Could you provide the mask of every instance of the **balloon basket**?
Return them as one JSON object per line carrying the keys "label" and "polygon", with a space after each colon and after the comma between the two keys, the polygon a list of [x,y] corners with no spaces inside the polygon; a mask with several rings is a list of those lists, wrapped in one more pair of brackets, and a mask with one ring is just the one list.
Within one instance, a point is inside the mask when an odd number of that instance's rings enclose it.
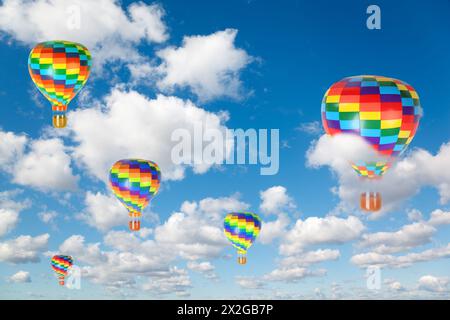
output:
{"label": "balloon basket", "polygon": [[239,256],[238,259],[238,264],[243,265],[245,265],[247,261],[247,260],[246,256]]}
{"label": "balloon basket", "polygon": [[65,281],[64,277],[60,277],[59,279],[59,283],[62,287],[63,286],[65,285]]}
{"label": "balloon basket", "polygon": [[371,212],[375,212],[380,210],[382,206],[382,199],[380,193],[376,192],[371,192],[367,193],[362,193],[360,196],[360,208],[364,211]]}
{"label": "balloon basket", "polygon": [[131,220],[133,221],[129,221],[129,229],[132,231],[139,231],[140,229],[140,221],[136,220]]}
{"label": "balloon basket", "polygon": [[65,128],[67,125],[67,117],[64,115],[55,115],[53,116],[53,120],[52,122],[54,127],[57,128]]}

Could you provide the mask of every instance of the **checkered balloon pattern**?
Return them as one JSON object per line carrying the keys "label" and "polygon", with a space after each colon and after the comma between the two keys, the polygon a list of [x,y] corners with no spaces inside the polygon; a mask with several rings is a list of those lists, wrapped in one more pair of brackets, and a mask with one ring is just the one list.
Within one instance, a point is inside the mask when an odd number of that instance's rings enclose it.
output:
{"label": "checkered balloon pattern", "polygon": [[232,244],[238,251],[241,254],[245,254],[248,249],[252,244],[256,238],[259,234],[261,227],[261,220],[256,214],[248,212],[234,212],[227,215],[224,220],[224,232],[226,236]]}
{"label": "checkered balloon pattern", "polygon": [[73,264],[73,260],[71,256],[63,255],[56,255],[52,257],[51,263],[52,269],[55,271],[58,276],[63,277],[67,275],[68,270]]}
{"label": "checkered balloon pattern", "polygon": [[390,163],[381,161],[377,162],[368,162],[360,161],[358,162],[352,163],[352,166],[359,176],[371,178],[376,178],[381,176],[389,169],[390,165]]}
{"label": "checkered balloon pattern", "polygon": [[136,159],[127,159],[123,160],[119,160],[111,167],[109,179],[111,188],[113,192],[123,205],[127,208],[131,215],[140,216],[141,212],[148,204],[151,199],[158,191],[160,185],[161,175],[161,171],[157,164],[151,161]]}
{"label": "checkered balloon pattern", "polygon": [[53,111],[57,114],[64,114],[67,110],[67,106],[84,85],[88,79],[91,67],[91,55],[88,49],[84,46],[77,43],[66,41],[47,41],[36,45],[32,50],[29,56],[28,62],[29,72],[33,81],[41,93],[51,102]]}
{"label": "checkered balloon pattern", "polygon": [[[343,133],[357,134],[362,137],[380,154],[389,158],[398,156],[405,150],[412,140],[417,130],[421,113],[421,108],[418,95],[414,88],[405,82],[395,79],[381,76],[363,75],[345,78],[331,86],[324,95],[322,103],[322,123],[327,134],[332,135]],[[389,166],[388,162],[354,163],[353,167],[361,176],[378,176],[383,174]]]}

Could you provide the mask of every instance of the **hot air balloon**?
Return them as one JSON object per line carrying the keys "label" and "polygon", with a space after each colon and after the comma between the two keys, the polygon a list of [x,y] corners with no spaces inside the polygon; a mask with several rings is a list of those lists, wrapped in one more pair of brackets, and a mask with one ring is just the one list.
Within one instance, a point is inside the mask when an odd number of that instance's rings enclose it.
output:
{"label": "hot air balloon", "polygon": [[63,286],[64,286],[65,277],[68,273],[68,269],[73,265],[73,260],[71,256],[63,255],[54,255],[51,261],[52,270],[53,269],[57,275],[59,279],[59,284]]}
{"label": "hot air balloon", "polygon": [[224,232],[227,238],[238,251],[238,264],[244,264],[247,262],[246,253],[249,248],[253,243],[260,231],[261,227],[261,220],[256,214],[249,212],[232,212],[227,215],[224,220]]}
{"label": "hot air balloon", "polygon": [[[364,161],[357,159],[351,164],[359,176],[370,179],[379,178],[386,172],[395,158],[404,152],[414,137],[417,130],[421,114],[421,108],[418,94],[412,86],[400,80],[381,76],[367,75],[362,75],[345,78],[334,84],[328,89],[323,98],[322,105],[322,122],[326,133],[330,135],[345,134],[355,134],[365,139],[384,160]],[[376,211],[381,209],[381,197],[379,193],[362,193],[360,201],[361,210],[370,211]]]}
{"label": "hot air balloon", "polygon": [[135,231],[140,230],[140,219],[142,211],[149,203],[151,199],[155,196],[158,191],[160,185],[161,175],[160,169],[157,164],[151,161],[138,159],[125,159],[117,161],[111,168],[109,179],[112,191],[122,204],[128,209],[130,218],[129,226],[130,230]]}
{"label": "hot air balloon", "polygon": [[52,105],[53,117],[53,126],[57,128],[64,128],[67,124],[66,112],[68,105],[85,84],[89,76],[91,65],[91,55],[88,49],[81,44],[68,41],[48,41],[37,44],[31,51],[28,60],[28,67],[31,78],[39,90]]}

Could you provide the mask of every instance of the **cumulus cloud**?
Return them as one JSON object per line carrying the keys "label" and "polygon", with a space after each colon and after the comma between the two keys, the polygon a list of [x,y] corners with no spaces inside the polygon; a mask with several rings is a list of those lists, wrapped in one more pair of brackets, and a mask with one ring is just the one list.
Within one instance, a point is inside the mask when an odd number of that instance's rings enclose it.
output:
{"label": "cumulus cloud", "polygon": [[433,226],[447,225],[450,224],[450,212],[447,212],[440,209],[436,209],[430,214],[430,218],[427,223]]}
{"label": "cumulus cloud", "polygon": [[402,255],[383,254],[375,252],[366,252],[353,255],[350,261],[354,264],[362,268],[370,266],[374,266],[396,268],[401,268],[408,267],[415,263],[431,261],[439,259],[450,258],[450,243],[446,246],[428,249],[420,252],[415,252]]}
{"label": "cumulus cloud", "polygon": [[140,43],[161,43],[168,39],[167,28],[163,22],[164,10],[160,5],[137,2],[131,4],[125,9],[115,0],[86,1],[70,0],[37,0],[33,1],[19,0],[6,0],[0,7],[0,31],[9,36],[9,38],[31,46],[38,42],[53,39],[64,39],[82,43],[88,47],[94,56],[94,67],[100,67],[107,61],[135,62],[143,59],[138,52],[137,47]]}
{"label": "cumulus cloud", "polygon": [[25,271],[19,271],[7,279],[11,282],[16,283],[29,283],[31,282],[31,278],[29,272]]}
{"label": "cumulus cloud", "polygon": [[218,257],[220,253],[228,244],[221,227],[219,223],[213,224],[198,211],[196,203],[185,202],[182,206],[180,212],[174,212],[164,224],[155,228],[155,240],[162,244],[168,245],[172,248],[172,252],[179,255],[183,258],[193,260],[197,259]]}
{"label": "cumulus cloud", "polygon": [[[173,162],[171,156],[172,149],[177,142],[171,142],[171,135],[175,129],[186,129],[193,138],[195,125],[201,125],[204,130],[214,129],[223,132],[226,128],[222,125],[227,119],[227,115],[223,113],[214,113],[208,112],[196,106],[192,102],[182,100],[178,98],[159,95],[154,99],[149,99],[145,96],[135,91],[126,91],[116,88],[105,99],[105,105],[86,109],[80,109],[69,113],[69,120],[68,129],[71,133],[75,145],[73,153],[74,157],[84,165],[90,173],[101,180],[106,180],[109,169],[114,162],[122,158],[140,158],[155,161],[161,167],[163,180],[178,180],[183,178],[187,165],[182,164],[178,165]],[[202,163],[192,165],[194,172],[204,174],[212,165]]]}
{"label": "cumulus cloud", "polygon": [[43,191],[62,190],[72,190],[76,189],[79,177],[73,174],[72,170],[71,161],[67,148],[63,144],[62,140],[57,138],[32,140],[22,135],[11,132],[4,132],[0,130],[0,138],[5,139],[5,143],[0,147],[0,170],[12,175],[14,183],[35,188]]}
{"label": "cumulus cloud", "polygon": [[16,225],[19,219],[19,212],[7,209],[4,209],[0,208],[0,237],[2,237],[13,229]]}
{"label": "cumulus cloud", "polygon": [[390,289],[398,292],[399,291],[404,291],[405,289],[405,287],[398,281],[394,281],[390,283],[389,282],[389,287]]}
{"label": "cumulus cloud", "polygon": [[255,277],[249,277],[239,276],[235,278],[236,282],[241,288],[246,289],[262,289],[266,287],[266,285],[262,279]]}
{"label": "cumulus cloud", "polygon": [[450,281],[448,278],[444,277],[437,277],[430,275],[426,275],[421,277],[418,281],[418,288],[421,290],[425,290],[427,291],[440,293],[449,291],[448,284],[449,286]]}
{"label": "cumulus cloud", "polygon": [[[82,268],[83,276],[96,284],[100,284],[111,290],[117,290],[121,288],[139,288],[136,277],[143,277],[143,290],[150,290],[158,286],[162,287],[154,292],[158,294],[172,293],[183,296],[188,295],[190,280],[185,270],[176,268],[172,265],[179,258],[187,260],[187,269],[201,273],[208,279],[215,280],[217,276],[211,262],[204,260],[219,257],[223,249],[229,245],[222,231],[222,219],[228,211],[241,210],[249,205],[238,199],[239,195],[235,194],[229,197],[208,198],[192,202],[185,201],[181,206],[180,210],[171,214],[167,220],[153,229],[148,229],[138,233],[131,233],[127,231],[108,231],[103,238],[103,243],[86,243],[84,235],[74,235],[66,239],[59,247],[58,253],[72,255],[77,262],[85,265]],[[104,231],[111,226],[106,222]],[[95,203],[98,195],[92,194]],[[146,239],[151,234],[154,239]],[[106,251],[102,246],[108,247]]]}
{"label": "cumulus cloud", "polygon": [[422,219],[422,215],[420,214],[420,220],[403,226],[399,230],[388,232],[376,232],[363,234],[357,246],[361,249],[367,249],[367,252],[357,254],[352,257],[351,261],[360,266],[377,265],[395,267],[404,267],[409,266],[417,262],[428,261],[448,257],[449,253],[447,247],[438,248],[434,248],[421,252],[402,255],[394,255],[392,254],[408,251],[424,245],[432,243],[433,237],[437,232],[437,228],[442,225],[446,225],[450,224],[449,213],[438,209],[430,213],[430,218],[426,221]]}
{"label": "cumulus cloud", "polygon": [[121,288],[137,288],[137,284],[136,277],[150,278],[159,283],[166,279],[172,278],[172,268],[169,264],[177,258],[168,248],[157,243],[153,240],[141,240],[136,234],[122,231],[111,231],[104,236],[104,244],[110,247],[113,250],[102,250],[99,242],[95,243],[85,243],[85,236],[78,235],[74,235],[66,239],[59,247],[59,252],[73,256],[79,263],[83,264],[82,271],[83,275],[93,283],[102,285],[111,290],[117,290]]}
{"label": "cumulus cloud", "polygon": [[49,234],[43,234],[38,236],[34,237],[27,235],[23,235],[11,240],[0,242],[0,262],[9,262],[14,264],[27,263],[35,263],[40,261],[40,255],[47,247],[48,242],[49,238]]}
{"label": "cumulus cloud", "polygon": [[18,135],[11,132],[5,132],[0,129],[0,141],[2,142],[0,145],[0,167],[3,171],[10,172],[12,171],[12,167],[17,159],[23,154],[28,138],[24,135]]}
{"label": "cumulus cloud", "polygon": [[417,222],[415,223],[403,226],[400,230],[393,232],[379,232],[368,234],[364,234],[359,244],[362,247],[372,247],[373,252],[382,253],[395,253],[403,251],[422,245],[426,244],[431,242],[432,238],[436,231],[434,227],[422,222]]}
{"label": "cumulus cloud", "polygon": [[272,187],[260,192],[260,196],[261,200],[260,209],[263,213],[268,214],[277,214],[291,210],[295,209],[296,205],[294,201],[287,193],[287,189],[282,186],[274,186]]}
{"label": "cumulus cloud", "polygon": [[290,220],[286,214],[279,214],[276,220],[270,221],[264,221],[262,224],[259,236],[257,241],[263,244],[267,244],[272,243],[276,238],[281,238],[285,235],[288,225],[289,227]]}
{"label": "cumulus cloud", "polygon": [[194,261],[190,261],[186,264],[188,269],[202,274],[208,279],[214,280],[218,278],[217,274],[214,272],[215,268],[209,261],[204,261],[200,262]]}
{"label": "cumulus cloud", "polygon": [[188,291],[186,291],[192,287],[191,281],[189,275],[186,270],[173,267],[169,271],[157,273],[152,276],[152,278],[142,285],[142,289],[159,295],[174,293],[179,296],[185,297],[189,295]]}
{"label": "cumulus cloud", "polygon": [[58,213],[54,211],[45,211],[39,213],[38,216],[41,221],[47,224],[54,224],[54,222],[58,215]]}
{"label": "cumulus cloud", "polygon": [[184,88],[188,88],[203,101],[222,96],[234,98],[240,98],[242,91],[242,84],[240,78],[240,72],[254,59],[246,53],[246,51],[235,46],[235,39],[238,31],[234,29],[227,29],[205,36],[188,36],[184,37],[182,46],[178,47],[169,47],[161,50],[156,53],[163,63],[157,68],[162,77],[157,83],[158,87],[163,90],[172,90],[177,87]]}
{"label": "cumulus cloud", "polygon": [[240,194],[237,193],[229,197],[210,198],[212,197],[205,198],[199,201],[198,204],[194,203],[186,203],[186,208],[193,209],[192,205],[194,205],[203,215],[217,223],[221,223],[224,219],[224,215],[231,212],[244,211],[248,209],[250,205],[240,200]]}
{"label": "cumulus cloud", "polygon": [[286,267],[290,266],[291,267],[295,266],[298,267],[304,267],[309,266],[313,264],[317,264],[322,262],[335,260],[339,259],[340,255],[339,250],[325,249],[317,249],[319,250],[310,251],[291,256],[286,257],[281,260],[280,265]]}
{"label": "cumulus cloud", "polygon": [[48,139],[46,140],[38,140],[31,142],[29,152],[19,159],[14,167],[14,175],[13,182],[21,185],[30,186],[44,191],[53,190],[76,190],[79,177],[74,175],[72,171],[70,156],[66,153],[66,149],[63,143],[60,139]]}
{"label": "cumulus cloud", "polygon": [[407,156],[395,163],[382,178],[377,180],[359,179],[349,164],[356,155],[359,160],[372,159],[378,160],[379,156],[373,154],[373,150],[358,137],[350,135],[342,135],[331,137],[324,135],[312,144],[307,153],[308,164],[312,167],[329,166],[338,178],[338,185],[335,190],[341,201],[339,208],[343,211],[350,211],[355,209],[360,193],[368,191],[381,191],[383,199],[383,209],[373,214],[372,218],[378,217],[400,206],[405,200],[418,193],[423,186],[431,186],[436,188],[439,194],[441,204],[447,203],[450,199],[450,172],[446,169],[450,159],[450,142],[442,145],[436,155],[422,149],[414,149]]}
{"label": "cumulus cloud", "polygon": [[286,235],[284,241],[280,246],[280,253],[284,255],[293,255],[302,252],[305,247],[322,244],[340,244],[354,240],[359,238],[365,228],[362,222],[357,217],[351,216],[345,219],[334,216],[328,216],[323,218],[317,217],[310,217],[304,220],[298,220],[293,227]]}
{"label": "cumulus cloud", "polygon": [[312,271],[305,268],[299,267],[286,267],[284,268],[278,268],[263,276],[263,278],[268,281],[278,281],[291,283],[292,282],[296,282],[306,277],[317,276],[326,276],[326,270],[322,269]]}
{"label": "cumulus cloud", "polygon": [[16,197],[22,193],[22,190],[11,190],[7,191],[0,192],[0,237],[2,237],[14,229],[18,222],[19,218],[20,211],[24,209],[29,207],[31,201],[27,200],[19,201]]}
{"label": "cumulus cloud", "polygon": [[125,207],[112,195],[106,195],[99,192],[95,193],[88,191],[85,196],[85,210],[76,217],[86,222],[89,225],[103,232],[107,231],[116,226],[127,226],[129,219],[128,213]]}

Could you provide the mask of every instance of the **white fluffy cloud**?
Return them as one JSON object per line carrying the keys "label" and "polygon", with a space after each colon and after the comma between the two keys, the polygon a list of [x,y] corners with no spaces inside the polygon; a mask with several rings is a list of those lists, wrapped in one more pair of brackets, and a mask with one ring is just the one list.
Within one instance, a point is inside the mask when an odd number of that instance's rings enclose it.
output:
{"label": "white fluffy cloud", "polygon": [[49,237],[49,234],[44,234],[34,237],[27,235],[23,235],[11,240],[0,242],[0,262],[8,262],[16,264],[23,263],[34,263],[40,261],[40,255],[47,247]]}
{"label": "white fluffy cloud", "polygon": [[357,217],[351,216],[345,219],[334,216],[328,216],[323,218],[315,217],[310,217],[304,220],[298,220],[291,230],[286,235],[285,240],[280,246],[280,253],[284,255],[291,255],[302,252],[308,246],[323,244],[340,244],[354,240],[359,238],[365,227],[361,221]]}
{"label": "white fluffy cloud", "polygon": [[19,0],[6,0],[0,7],[0,31],[18,41],[32,46],[37,42],[56,39],[63,39],[80,42],[87,46],[94,55],[94,66],[98,67],[107,61],[137,61],[142,59],[135,47],[142,42],[150,43],[154,42],[159,43],[163,42],[168,38],[167,29],[163,21],[164,11],[160,5],[137,2],[130,4],[125,10],[117,0],[86,1],[72,0],[37,0],[33,1]]}
{"label": "white fluffy cloud", "polygon": [[10,190],[6,191],[0,192],[0,238],[15,228],[19,220],[20,211],[24,209],[29,207],[30,201],[26,199],[21,201],[16,198],[23,192],[20,190]]}
{"label": "white fluffy cloud", "polygon": [[29,272],[25,271],[19,271],[7,279],[11,282],[16,283],[29,283],[31,282],[31,278]]}
{"label": "white fluffy cloud", "polygon": [[222,223],[226,213],[239,211],[243,211],[247,210],[251,206],[244,202],[239,199],[240,195],[237,193],[229,197],[212,198],[210,197],[201,200],[197,203],[187,202],[184,207],[189,211],[193,210],[194,206],[201,214],[210,219],[216,223]]}
{"label": "white fluffy cloud", "polygon": [[263,280],[259,278],[254,277],[250,277],[238,276],[240,277],[236,277],[236,282],[241,288],[246,289],[260,289],[265,288],[265,284]]}
{"label": "white fluffy cloud", "polygon": [[14,182],[21,185],[28,186],[44,191],[60,190],[72,190],[76,189],[79,177],[74,175],[72,171],[71,160],[67,149],[59,138],[32,140],[23,135],[17,134],[10,132],[4,132],[0,130],[0,138],[6,141],[0,148],[0,170],[12,175]]}
{"label": "white fluffy cloud", "polygon": [[325,249],[320,249],[312,251],[305,252],[297,255],[286,257],[281,260],[280,265],[286,267],[304,267],[309,266],[313,264],[317,264],[322,262],[339,259],[340,255],[339,250]]}
{"label": "white fluffy cloud", "polygon": [[25,135],[17,135],[11,132],[4,132],[0,130],[0,142],[1,140],[0,149],[0,168],[4,171],[8,172],[12,171],[12,167],[17,159],[21,156],[23,152],[28,139]]}
{"label": "white fluffy cloud", "polygon": [[53,211],[43,211],[38,214],[39,219],[43,222],[47,224],[54,224],[54,220],[57,218],[58,214],[57,212]]}
{"label": "white fluffy cloud", "polygon": [[6,234],[12,230],[16,225],[19,219],[19,212],[7,209],[4,209],[0,208],[0,237],[4,236]]}
{"label": "white fluffy cloud", "polygon": [[181,47],[168,47],[157,52],[157,56],[162,60],[162,64],[158,68],[158,72],[164,76],[156,84],[163,90],[171,90],[176,87],[188,88],[202,100],[209,100],[221,96],[226,96],[234,98],[238,98],[241,96],[242,86],[239,75],[242,69],[252,61],[252,57],[247,54],[245,50],[237,48],[234,43],[238,31],[234,29],[228,29],[205,36],[186,36]]}
{"label": "white fluffy cloud", "polygon": [[296,208],[295,202],[287,193],[287,189],[282,186],[274,186],[272,187],[260,192],[260,196],[261,200],[260,209],[263,213],[268,214],[278,214],[282,212],[288,211]]}
{"label": "white fluffy cloud", "polygon": [[450,258],[450,243],[447,246],[429,249],[419,252],[410,253],[405,255],[401,255],[383,254],[375,252],[368,252],[357,254],[352,257],[350,261],[354,264],[362,268],[370,266],[375,266],[397,268],[402,268],[407,267],[419,262],[433,261],[434,260],[441,259]]}
{"label": "white fluffy cloud", "polygon": [[419,286],[417,287],[421,290],[425,290],[428,291],[441,293],[442,292],[449,292],[449,288],[448,286],[450,282],[449,278],[441,277],[437,277],[430,275],[426,275],[421,277],[418,281]]}
{"label": "white fluffy cloud", "polygon": [[215,268],[209,261],[204,261],[200,262],[194,261],[190,261],[186,264],[188,269],[202,274],[208,279],[214,280],[218,278],[217,274],[214,272]]}
{"label": "white fluffy cloud", "polygon": [[283,268],[279,268],[272,271],[264,276],[263,278],[268,281],[279,281],[291,283],[292,282],[296,282],[306,277],[317,276],[326,276],[326,271],[322,269],[312,271],[302,267],[285,267]]}
{"label": "white fluffy cloud", "polygon": [[169,271],[157,273],[154,274],[147,282],[142,285],[142,289],[159,295],[173,293],[177,294],[176,295],[184,297],[190,294],[186,291],[192,287],[191,281],[189,276],[186,270],[173,267]]}
{"label": "white fluffy cloud", "polygon": [[286,214],[279,214],[276,220],[270,221],[264,221],[262,224],[260,233],[258,237],[258,242],[264,244],[268,244],[275,240],[275,239],[283,237],[285,235],[287,227],[289,226],[290,220]]}
{"label": "white fluffy cloud", "polygon": [[437,226],[450,224],[450,212],[447,212],[440,209],[436,209],[430,214],[430,218],[427,223],[433,226]]}
{"label": "white fluffy cloud", "polygon": [[[101,180],[106,180],[111,165],[121,158],[141,158],[155,161],[161,167],[163,179],[170,180],[182,179],[187,165],[175,165],[171,158],[172,147],[179,142],[171,142],[172,131],[185,128],[193,137],[195,124],[202,124],[204,130],[213,129],[224,131],[223,122],[227,120],[227,116],[222,113],[217,114],[208,112],[196,106],[189,101],[184,101],[178,98],[158,95],[156,99],[151,100],[135,91],[124,91],[116,87],[105,99],[106,105],[87,109],[80,109],[69,113],[69,122],[68,127],[75,143],[74,156],[95,176]],[[193,170],[197,173],[202,173],[206,171],[213,165],[193,164]]]}
{"label": "white fluffy cloud", "polygon": [[14,175],[13,182],[21,185],[30,186],[44,191],[53,190],[76,190],[79,177],[74,175],[72,171],[70,156],[66,152],[63,142],[59,139],[49,139],[45,140],[37,140],[30,143],[30,151],[18,160],[14,167]]}
{"label": "white fluffy cloud", "polygon": [[170,246],[173,253],[179,255],[184,258],[193,260],[204,258],[211,258],[219,256],[221,252],[228,244],[221,227],[219,223],[214,223],[206,217],[202,215],[202,211],[197,209],[197,203],[193,203],[185,202],[182,206],[180,212],[174,212],[164,224],[155,228],[155,240],[159,243]]}
{"label": "white fluffy cloud", "polygon": [[[127,231],[108,231],[103,238],[103,243],[86,243],[84,236],[74,235],[66,239],[59,247],[59,253],[72,255],[77,263],[85,264],[82,268],[84,276],[94,283],[116,290],[120,288],[138,288],[137,276],[144,278],[138,281],[143,284],[142,289],[151,290],[158,294],[172,293],[182,296],[186,296],[190,287],[190,280],[186,270],[175,268],[172,264],[181,259],[187,260],[187,269],[201,273],[208,279],[213,280],[217,279],[212,262],[202,260],[219,257],[223,249],[229,245],[222,231],[222,219],[228,211],[234,211],[246,209],[249,205],[239,200],[239,195],[235,194],[229,197],[209,198],[194,202],[184,202],[179,211],[171,214],[166,222],[151,230],[148,229],[138,233],[131,233]],[[102,194],[90,194],[94,203],[101,203],[106,200]],[[110,222],[100,221],[105,231],[112,226]],[[150,234],[154,235],[154,239],[146,239]],[[106,246],[108,251],[101,247]],[[95,211],[95,206],[90,209]]]}
{"label": "white fluffy cloud", "polygon": [[405,289],[405,287],[398,281],[392,281],[392,282],[388,284],[390,289],[398,292],[399,291],[404,291]]}
{"label": "white fluffy cloud", "polygon": [[450,173],[447,169],[450,158],[450,143],[443,144],[435,156],[423,149],[414,149],[404,158],[395,163],[384,176],[383,178],[375,181],[368,179],[358,179],[357,175],[350,166],[349,161],[354,161],[355,155],[359,160],[379,158],[367,144],[361,142],[361,138],[350,135],[343,135],[331,137],[325,135],[313,143],[307,153],[308,164],[313,167],[328,166],[337,174],[339,186],[335,190],[341,200],[340,208],[345,211],[354,210],[357,204],[360,193],[372,190],[381,191],[383,199],[383,209],[371,216],[378,217],[397,207],[405,200],[419,192],[422,187],[429,186],[436,188],[440,196],[440,203],[445,205],[450,199]]}
{"label": "white fluffy cloud", "polygon": [[422,222],[415,223],[403,226],[400,230],[393,232],[379,232],[368,234],[364,234],[359,244],[362,247],[372,247],[373,252],[382,253],[380,254],[401,252],[418,246],[426,244],[431,242],[432,238],[436,231],[434,227]]}
{"label": "white fluffy cloud", "polygon": [[85,210],[76,217],[84,221],[89,225],[99,230],[104,232],[116,226],[127,226],[129,219],[128,213],[125,207],[113,196],[109,195],[105,195],[99,192],[93,193],[88,191],[85,196]]}
{"label": "white fluffy cloud", "polygon": [[80,235],[74,235],[68,238],[60,245],[59,250],[60,253],[71,255],[78,264],[83,264],[82,270],[83,276],[96,284],[102,285],[109,289],[132,288],[137,288],[136,276],[150,279],[159,283],[166,279],[172,278],[172,269],[169,264],[177,257],[166,247],[161,245],[152,240],[145,240],[139,239],[137,234],[121,231],[111,231],[104,236],[104,244],[112,248],[112,250],[102,250],[99,243],[85,243],[85,238]]}

